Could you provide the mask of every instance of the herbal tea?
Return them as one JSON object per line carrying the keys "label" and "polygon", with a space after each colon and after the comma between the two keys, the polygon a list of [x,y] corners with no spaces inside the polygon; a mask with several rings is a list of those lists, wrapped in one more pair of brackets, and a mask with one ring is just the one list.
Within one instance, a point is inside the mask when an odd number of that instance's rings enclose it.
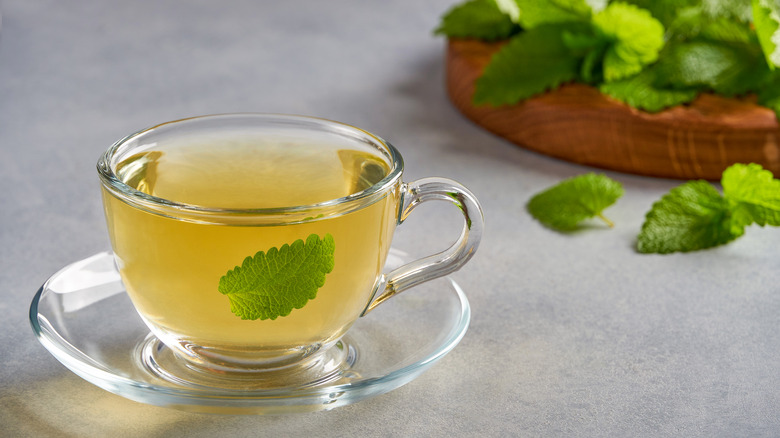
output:
{"label": "herbal tea", "polygon": [[[329,342],[341,336],[364,309],[383,266],[396,223],[399,191],[397,187],[375,202],[348,213],[325,209],[318,217],[292,224],[248,224],[241,213],[221,214],[217,223],[203,223],[182,217],[170,217],[131,206],[103,188],[103,195],[109,231],[122,279],[136,308],[160,339],[173,339],[209,350],[273,357],[297,347]],[[301,142],[236,139],[217,143],[175,144],[149,148],[125,159],[114,166],[117,177],[129,186],[143,193],[175,202],[210,208],[235,209],[276,208],[315,204],[347,196],[369,188],[388,174],[390,165],[377,151],[344,149],[334,145]],[[287,251],[311,247],[309,237],[332,240],[332,265],[315,295],[301,306],[274,318],[242,319],[240,303],[221,292],[221,278],[233,270],[232,279],[243,279],[239,266],[249,257],[263,251],[263,258],[251,262],[271,266]]]}

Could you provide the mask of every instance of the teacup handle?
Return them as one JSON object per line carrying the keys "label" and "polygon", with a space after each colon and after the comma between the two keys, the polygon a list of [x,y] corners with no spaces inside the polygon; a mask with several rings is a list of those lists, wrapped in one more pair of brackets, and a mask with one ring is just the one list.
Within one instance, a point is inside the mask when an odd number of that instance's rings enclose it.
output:
{"label": "teacup handle", "polygon": [[447,201],[456,205],[462,212],[465,223],[460,236],[454,244],[444,251],[406,264],[380,277],[371,300],[361,316],[366,314],[391,297],[405,290],[427,281],[447,275],[457,270],[471,258],[476,250],[482,237],[484,222],[481,206],[473,194],[461,184],[449,179],[437,177],[429,177],[402,185],[402,205],[397,224],[402,224],[414,208],[424,202],[435,200]]}

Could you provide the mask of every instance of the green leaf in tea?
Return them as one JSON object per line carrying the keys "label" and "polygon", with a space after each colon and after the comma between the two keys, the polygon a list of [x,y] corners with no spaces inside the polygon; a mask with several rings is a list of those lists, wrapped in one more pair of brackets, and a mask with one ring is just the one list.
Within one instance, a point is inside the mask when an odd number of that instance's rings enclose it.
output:
{"label": "green leaf in tea", "polygon": [[568,179],[532,197],[527,206],[529,213],[547,227],[561,231],[574,231],[582,220],[597,216],[612,226],[611,222],[602,215],[603,210],[616,202],[623,195],[623,189],[621,184],[603,175],[591,173]]}
{"label": "green leaf in tea", "polygon": [[271,319],[289,315],[293,309],[300,309],[316,296],[317,292],[324,284],[326,274],[330,273],[334,266],[335,241],[329,233],[322,240],[317,234],[311,234],[305,241],[298,239],[290,245],[286,244],[278,248],[274,247],[265,252],[261,251],[243,261],[242,266],[237,266],[220,278],[218,290],[229,298],[232,312],[244,320]]}
{"label": "green leaf in tea", "polygon": [[473,100],[477,104],[490,104],[495,106],[514,103],[558,86],[562,83],[577,78],[580,59],[573,55],[563,40],[564,31],[574,31],[581,26],[576,23],[543,25],[527,30],[513,38],[493,56],[492,60],[476,83],[476,89]]}
{"label": "green leaf in tea", "polygon": [[442,18],[440,25],[434,33],[453,38],[475,38],[489,41],[507,38],[519,31],[519,27],[512,19],[510,15],[506,14],[494,0],[471,0],[464,3],[457,5],[447,12]]}
{"label": "green leaf in tea", "polygon": [[609,41],[609,45],[604,55],[603,63],[604,79],[609,82],[631,76],[641,71],[643,67],[657,60],[659,52],[664,45],[664,26],[646,10],[627,4],[618,2],[611,4],[593,17],[593,23],[599,33]]}

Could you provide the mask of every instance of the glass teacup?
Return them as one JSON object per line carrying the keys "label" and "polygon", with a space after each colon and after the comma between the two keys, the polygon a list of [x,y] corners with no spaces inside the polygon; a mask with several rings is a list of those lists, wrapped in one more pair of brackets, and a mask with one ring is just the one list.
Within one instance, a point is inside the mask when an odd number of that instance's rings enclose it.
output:
{"label": "glass teacup", "polygon": [[[444,178],[427,178],[410,183],[402,182],[403,159],[391,144],[361,129],[321,119],[298,116],[253,114],[229,114],[191,118],[162,124],[128,136],[111,146],[98,161],[106,217],[116,264],[132,303],[153,334],[191,369],[221,375],[285,373],[293,380],[313,381],[337,374],[350,354],[337,343],[355,321],[388,298],[419,283],[451,273],[467,262],[478,246],[483,227],[482,211],[476,198],[460,184]],[[395,228],[421,202],[443,199],[458,206],[466,222],[459,238],[449,249],[382,274]],[[284,385],[277,376],[268,380]]]}

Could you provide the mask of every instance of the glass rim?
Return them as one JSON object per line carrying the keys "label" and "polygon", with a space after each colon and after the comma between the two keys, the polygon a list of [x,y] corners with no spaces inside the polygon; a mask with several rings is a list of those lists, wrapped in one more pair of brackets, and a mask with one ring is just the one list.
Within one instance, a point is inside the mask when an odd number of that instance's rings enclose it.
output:
{"label": "glass rim", "polygon": [[[319,219],[316,212],[325,209],[329,210],[327,217],[343,214],[359,209],[377,200],[386,194],[399,180],[403,170],[403,159],[400,153],[392,144],[370,132],[348,124],[327,119],[300,115],[268,113],[225,113],[190,117],[161,123],[132,133],[113,143],[107,150],[102,153],[97,163],[97,170],[103,186],[114,196],[120,200],[149,212],[181,220],[210,223],[219,222],[218,217],[231,216],[231,224],[238,218],[244,217],[248,221],[260,219],[265,222],[281,219],[286,223],[302,222]],[[388,159],[390,168],[386,176],[369,188],[341,197],[311,204],[266,208],[231,208],[211,207],[180,202],[144,193],[123,182],[115,173],[113,160],[127,144],[159,130],[194,122],[222,119],[240,119],[242,118],[260,122],[297,123],[312,130],[340,134],[347,134],[368,142]]]}

